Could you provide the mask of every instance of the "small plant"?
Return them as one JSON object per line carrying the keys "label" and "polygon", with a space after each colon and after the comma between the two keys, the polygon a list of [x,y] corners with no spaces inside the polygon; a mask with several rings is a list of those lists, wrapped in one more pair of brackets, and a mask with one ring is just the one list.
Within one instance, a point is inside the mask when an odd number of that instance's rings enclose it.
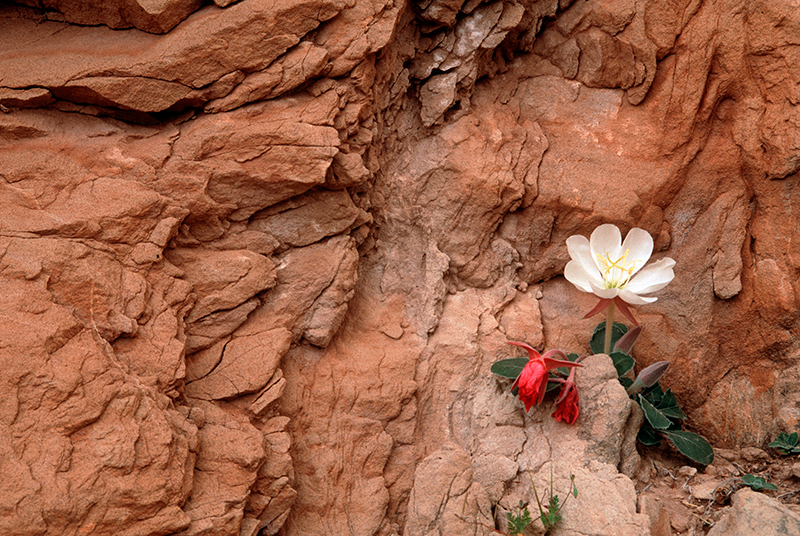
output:
{"label": "small plant", "polygon": [[517,536],[521,535],[532,521],[527,505],[521,500],[520,501],[518,507],[512,512],[507,512],[509,536]]}
{"label": "small plant", "polygon": [[[629,330],[625,324],[614,323],[612,338],[613,350],[610,355],[615,365],[620,381],[626,388],[628,393],[642,408],[645,418],[637,437],[640,443],[646,446],[660,446],[659,435],[666,436],[683,455],[700,464],[707,465],[713,461],[713,451],[709,443],[698,434],[682,430],[680,422],[687,419],[677,401],[675,394],[668,388],[665,392],[658,381],[669,366],[668,362],[658,362],[643,369],[634,381],[625,376],[633,369],[635,361],[629,354],[642,328],[637,327]],[[593,351],[598,351],[598,347],[604,336],[605,325],[601,322],[596,328],[591,344]]]}
{"label": "small plant", "polygon": [[777,491],[777,486],[768,482],[762,477],[753,475],[748,473],[742,476],[741,480],[744,485],[750,487],[753,491],[770,490]]}
{"label": "small plant", "polygon": [[574,475],[570,475],[571,485],[571,489],[563,503],[560,503],[560,497],[554,493],[553,478],[553,471],[551,465],[550,476],[550,483],[549,498],[547,501],[547,506],[543,508],[542,501],[539,497],[535,484],[531,475],[531,483],[539,511],[539,517],[544,527],[546,533],[562,520],[561,511],[571,495],[577,498],[578,492],[574,479]]}
{"label": "small plant", "polygon": [[[551,465],[549,498],[546,507],[542,504],[531,475],[531,483],[539,512],[539,517],[545,529],[545,534],[563,518],[560,513],[569,498],[569,494],[562,504],[558,495],[554,495],[553,472]],[[531,516],[528,506],[524,501],[520,500],[518,506],[511,511],[506,513],[508,524],[508,534],[482,523],[476,523],[498,534],[506,536],[521,536],[534,520]],[[574,475],[570,475],[571,485],[570,494],[577,498],[578,492]],[[463,521],[468,521],[462,517],[458,516]]]}
{"label": "small plant", "polygon": [[798,432],[794,432],[790,434],[782,433],[778,435],[777,439],[769,444],[769,447],[774,448],[781,454],[785,456],[800,454],[800,446],[798,446]]}

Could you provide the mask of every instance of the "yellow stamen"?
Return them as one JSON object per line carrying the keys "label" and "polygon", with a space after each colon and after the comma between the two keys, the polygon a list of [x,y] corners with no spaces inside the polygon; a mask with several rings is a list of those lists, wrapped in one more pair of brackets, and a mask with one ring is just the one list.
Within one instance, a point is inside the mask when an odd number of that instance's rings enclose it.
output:
{"label": "yellow stamen", "polygon": [[[624,254],[616,260],[612,260],[608,252],[603,256],[598,254],[597,259],[604,266],[603,277],[606,288],[623,288],[632,276],[635,270],[635,266],[638,260],[626,261],[630,250],[628,248]],[[619,273],[613,271],[614,269],[619,270]]]}

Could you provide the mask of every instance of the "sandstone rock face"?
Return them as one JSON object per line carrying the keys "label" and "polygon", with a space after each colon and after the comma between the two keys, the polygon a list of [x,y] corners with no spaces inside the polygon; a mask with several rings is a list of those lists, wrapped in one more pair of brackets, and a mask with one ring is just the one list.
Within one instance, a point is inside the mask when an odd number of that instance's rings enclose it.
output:
{"label": "sandstone rock face", "polygon": [[[670,360],[664,383],[676,392],[692,427],[720,447],[759,446],[800,426],[800,230],[797,40],[800,17],[789,1],[572,1],[215,0],[81,2],[68,0],[27,0],[0,7],[0,382],[0,533],[18,535],[365,535],[478,533],[481,524],[496,526],[491,514],[529,499],[530,478],[544,486],[553,462],[555,486],[565,488],[571,471],[585,497],[568,505],[561,534],[647,534],[646,516],[637,513],[629,476],[637,463],[633,434],[639,420],[605,360],[592,357],[578,375],[585,407],[575,427],[552,422],[547,403],[527,416],[489,371],[492,361],[516,355],[509,339],[586,355],[594,319],[581,319],[597,302],[565,282],[566,238],[605,223],[644,228],[655,237],[655,256],[676,259],[675,280],[635,313],[646,328],[635,350],[639,366]],[[602,517],[591,498],[601,496],[616,505]]]}

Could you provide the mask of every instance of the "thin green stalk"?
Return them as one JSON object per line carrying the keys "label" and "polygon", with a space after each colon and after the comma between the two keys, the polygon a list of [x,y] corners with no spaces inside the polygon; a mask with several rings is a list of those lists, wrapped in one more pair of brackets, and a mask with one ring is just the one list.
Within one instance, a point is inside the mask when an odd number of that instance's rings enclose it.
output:
{"label": "thin green stalk", "polygon": [[614,301],[611,301],[607,308],[606,315],[605,333],[604,346],[604,352],[610,356],[611,350],[611,342],[613,326],[613,318],[615,310],[615,305]]}

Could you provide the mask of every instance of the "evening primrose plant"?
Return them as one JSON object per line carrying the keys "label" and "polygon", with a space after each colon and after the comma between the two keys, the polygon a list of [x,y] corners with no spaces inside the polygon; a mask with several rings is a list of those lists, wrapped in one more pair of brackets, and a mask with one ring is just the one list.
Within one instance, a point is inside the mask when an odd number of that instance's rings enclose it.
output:
{"label": "evening primrose plant", "polygon": [[[566,242],[570,258],[564,270],[565,278],[580,291],[595,295],[599,302],[583,318],[590,317],[605,311],[605,321],[597,325],[591,337],[590,346],[593,353],[605,353],[611,357],[619,377],[629,396],[640,405],[646,418],[638,435],[639,442],[649,446],[659,445],[661,436],[669,439],[681,453],[699,464],[707,465],[713,461],[713,450],[701,436],[681,429],[680,421],[686,419],[672,390],[663,390],[658,382],[669,366],[669,361],[660,361],[643,369],[635,380],[629,377],[635,366],[631,351],[642,330],[630,307],[651,304],[658,298],[647,295],[667,287],[674,277],[675,261],[668,256],[648,265],[654,246],[653,239],[646,230],[633,228],[623,240],[620,231],[615,225],[605,224],[594,229],[589,239],[579,235],[568,238]],[[579,419],[580,407],[578,390],[574,380],[575,371],[583,357],[558,350],[551,350],[542,354],[525,343],[512,341],[508,343],[527,349],[528,358],[514,358],[501,360],[493,364],[491,371],[496,375],[514,380],[512,390],[524,404],[526,412],[543,401],[546,392],[560,387],[553,418],[572,425]],[[617,310],[634,326],[630,329],[626,324],[613,322]]]}

